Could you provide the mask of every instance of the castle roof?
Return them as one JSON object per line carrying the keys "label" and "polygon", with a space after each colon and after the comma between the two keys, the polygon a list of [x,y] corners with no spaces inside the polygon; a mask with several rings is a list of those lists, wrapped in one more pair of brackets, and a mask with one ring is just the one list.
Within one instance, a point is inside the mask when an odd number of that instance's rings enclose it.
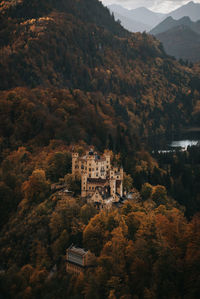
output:
{"label": "castle roof", "polygon": [[68,249],[69,250],[81,256],[83,256],[87,254],[89,252],[87,251],[86,250],[82,248],[76,247],[72,244],[71,245]]}
{"label": "castle roof", "polygon": [[108,199],[106,198],[110,197],[110,192],[109,194],[108,188],[104,187],[96,187],[96,189],[95,194],[98,190],[98,192],[102,197],[102,199]]}
{"label": "castle roof", "polygon": [[106,161],[106,158],[103,156],[98,155],[95,151],[95,153],[93,152],[89,152],[89,153],[81,157],[79,157],[80,162],[81,161],[84,161],[88,159],[89,157],[93,156],[95,161]]}

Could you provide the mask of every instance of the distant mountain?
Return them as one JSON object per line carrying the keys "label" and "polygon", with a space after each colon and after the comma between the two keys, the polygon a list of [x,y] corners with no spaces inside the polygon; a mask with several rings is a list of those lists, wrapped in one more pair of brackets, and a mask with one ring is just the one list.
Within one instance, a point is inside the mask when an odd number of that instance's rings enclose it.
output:
{"label": "distant mountain", "polygon": [[193,30],[188,26],[184,25],[181,25],[174,28],[172,28],[164,32],[157,34],[156,36],[163,44],[164,48],[167,53],[168,54],[174,56],[178,59],[188,60],[192,62],[195,62],[200,61],[200,34],[199,34]]}
{"label": "distant mountain", "polygon": [[150,10],[144,7],[140,7],[132,10],[130,10],[130,13],[132,17],[134,20],[142,22],[149,25],[151,28],[159,23],[165,16],[165,14],[157,13]]}
{"label": "distant mountain", "polygon": [[184,17],[178,20],[173,19],[171,16],[169,16],[163,21],[150,31],[149,33],[155,35],[159,34],[163,32],[165,32],[171,29],[182,25],[187,26],[194,31],[199,34],[200,34],[200,21],[194,22],[188,17]]}
{"label": "distant mountain", "polygon": [[130,31],[134,32],[137,31],[143,32],[144,31],[148,31],[162,20],[165,15],[163,14],[153,12],[144,7],[136,8],[138,9],[129,10],[119,5],[114,4],[109,6],[108,5],[109,10],[114,14],[115,18],[120,20],[123,27]]}
{"label": "distant mountain", "polygon": [[149,25],[141,23],[141,22],[136,21],[132,19],[130,18],[132,17],[127,17],[116,12],[113,12],[116,21],[118,21],[119,20],[122,26],[126,29],[132,32],[141,32],[148,31],[152,28]]}
{"label": "distant mountain", "polygon": [[110,4],[112,5],[108,5],[108,9],[113,12],[115,12],[123,16],[130,17],[130,10],[127,9],[120,5],[116,4]]}
{"label": "distant mountain", "polygon": [[[180,19],[187,16],[193,21],[200,20],[200,3],[195,3],[192,1],[167,14],[157,13],[150,10],[144,7],[140,7],[135,9],[130,10],[125,8],[120,5],[113,4],[108,7],[111,12],[113,12],[115,19],[119,19],[124,28],[128,29],[130,31],[139,31],[141,32],[145,30],[148,31],[156,26],[166,18],[171,17],[176,20]],[[175,27],[173,22],[173,26],[168,28],[169,29]],[[159,34],[154,32],[150,34]],[[169,25],[169,20],[173,20],[169,18],[168,23]],[[162,31],[163,32],[166,30]]]}
{"label": "distant mountain", "polygon": [[189,16],[193,22],[194,21],[200,20],[200,3],[195,3],[192,1],[188,3],[169,13],[167,16],[170,16],[174,18],[175,19],[179,19],[185,16]]}
{"label": "distant mountain", "polygon": [[175,20],[170,16],[163,21],[153,29],[149,33],[154,35],[163,43],[165,51],[167,52],[167,54],[175,56],[177,59],[181,59],[188,60],[194,62],[200,61],[200,21],[194,22],[188,17],[184,17],[178,20]]}

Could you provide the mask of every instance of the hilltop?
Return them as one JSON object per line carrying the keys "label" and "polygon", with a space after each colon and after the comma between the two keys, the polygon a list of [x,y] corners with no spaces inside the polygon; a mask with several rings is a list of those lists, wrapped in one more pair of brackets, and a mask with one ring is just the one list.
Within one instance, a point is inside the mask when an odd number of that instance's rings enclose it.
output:
{"label": "hilltop", "polygon": [[183,16],[188,16],[192,21],[196,21],[200,19],[200,3],[196,3],[193,1],[191,1],[186,4],[181,6],[168,14],[166,15],[169,16],[170,16],[175,19],[179,19],[185,17]]}

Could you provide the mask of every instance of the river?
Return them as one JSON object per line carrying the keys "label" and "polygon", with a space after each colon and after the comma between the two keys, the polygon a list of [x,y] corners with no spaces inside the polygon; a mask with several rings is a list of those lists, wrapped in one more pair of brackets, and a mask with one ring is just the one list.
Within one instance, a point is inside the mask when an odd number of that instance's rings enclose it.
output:
{"label": "river", "polygon": [[158,139],[156,143],[154,143],[153,152],[158,151],[156,152],[162,153],[173,152],[178,150],[182,151],[186,151],[189,145],[190,146],[200,146],[200,132],[187,132],[187,134],[183,134],[182,136],[179,135],[178,137],[167,141],[163,138]]}

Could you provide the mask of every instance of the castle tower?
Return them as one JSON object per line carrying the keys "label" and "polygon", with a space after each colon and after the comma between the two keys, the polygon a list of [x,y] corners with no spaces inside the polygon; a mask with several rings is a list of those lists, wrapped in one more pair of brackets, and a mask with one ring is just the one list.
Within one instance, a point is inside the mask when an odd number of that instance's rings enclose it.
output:
{"label": "castle tower", "polygon": [[86,197],[87,195],[87,174],[83,174],[81,177],[81,197]]}
{"label": "castle tower", "polygon": [[120,192],[119,193],[122,198],[123,194],[123,181],[121,181],[120,184]]}
{"label": "castle tower", "polygon": [[109,171],[110,169],[110,162],[111,158],[110,160],[110,154],[109,153],[105,153],[104,156],[106,160],[106,171]]}
{"label": "castle tower", "polygon": [[124,168],[120,167],[120,178],[123,182],[123,169]]}
{"label": "castle tower", "polygon": [[116,192],[116,180],[114,179],[110,179],[110,194],[113,198],[115,196]]}
{"label": "castle tower", "polygon": [[121,181],[120,186],[120,195],[122,198],[123,194],[123,169],[124,168],[120,167],[120,177]]}
{"label": "castle tower", "polygon": [[76,166],[78,162],[79,154],[77,153],[72,153],[72,174],[74,175],[76,171]]}

